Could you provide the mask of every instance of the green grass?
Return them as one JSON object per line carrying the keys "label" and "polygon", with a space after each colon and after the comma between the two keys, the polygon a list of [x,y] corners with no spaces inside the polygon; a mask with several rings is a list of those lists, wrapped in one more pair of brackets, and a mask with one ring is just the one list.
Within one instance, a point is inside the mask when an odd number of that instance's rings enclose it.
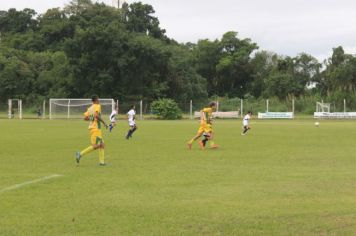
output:
{"label": "green grass", "polygon": [[85,121],[13,120],[0,120],[0,126],[3,134],[0,138],[0,190],[13,185],[55,174],[64,176],[0,193],[0,235],[356,235],[356,121],[322,121],[319,128],[314,127],[314,120],[276,121],[252,121],[253,130],[246,136],[241,136],[240,120],[217,120],[215,124],[216,143],[221,145],[221,149],[200,151],[196,143],[191,151],[186,150],[185,143],[195,132],[198,127],[197,121],[138,121],[139,129],[130,142],[124,139],[128,124],[122,120],[110,135],[105,131],[106,159],[110,166],[99,167],[97,153],[92,153],[82,159],[80,167],[75,167],[74,152],[87,147],[89,142]]}

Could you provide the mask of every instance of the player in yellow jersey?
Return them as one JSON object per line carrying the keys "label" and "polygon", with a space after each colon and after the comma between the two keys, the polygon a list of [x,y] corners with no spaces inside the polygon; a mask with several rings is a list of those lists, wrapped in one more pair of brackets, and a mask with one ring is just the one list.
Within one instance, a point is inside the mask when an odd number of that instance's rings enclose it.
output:
{"label": "player in yellow jersey", "polygon": [[103,141],[101,129],[103,124],[104,125],[106,129],[108,127],[106,123],[102,120],[101,115],[101,106],[99,102],[99,98],[97,95],[93,95],[92,98],[92,103],[93,103],[84,114],[84,119],[88,121],[89,121],[89,129],[91,144],[90,146],[80,152],[76,152],[76,158],[77,164],[79,164],[81,157],[85,155],[97,149],[98,149],[99,153],[99,165],[101,166],[105,166],[104,149],[105,146]]}
{"label": "player in yellow jersey", "polygon": [[188,149],[191,149],[192,145],[193,142],[198,139],[205,133],[210,133],[211,135],[210,140],[209,138],[211,148],[216,148],[218,147],[214,142],[212,139],[213,135],[213,132],[211,124],[212,118],[212,114],[216,109],[216,104],[215,102],[211,102],[207,108],[203,108],[200,112],[200,126],[198,130],[196,135],[187,143]]}

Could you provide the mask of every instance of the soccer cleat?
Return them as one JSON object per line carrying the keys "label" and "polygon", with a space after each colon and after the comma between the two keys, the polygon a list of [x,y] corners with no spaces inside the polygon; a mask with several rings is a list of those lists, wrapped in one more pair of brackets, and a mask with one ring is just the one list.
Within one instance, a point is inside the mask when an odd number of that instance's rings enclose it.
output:
{"label": "soccer cleat", "polygon": [[217,149],[219,146],[215,144],[210,147],[212,149]]}
{"label": "soccer cleat", "polygon": [[113,128],[113,127],[110,123],[109,128],[109,132],[111,132]]}
{"label": "soccer cleat", "polygon": [[99,163],[99,166],[107,166],[107,164],[105,163]]}
{"label": "soccer cleat", "polygon": [[76,152],[76,161],[78,165],[80,162],[81,157],[80,152]]}
{"label": "soccer cleat", "polygon": [[201,149],[204,150],[205,149],[203,141],[199,141],[198,143]]}
{"label": "soccer cleat", "polygon": [[190,151],[192,147],[192,143],[187,143],[188,148]]}

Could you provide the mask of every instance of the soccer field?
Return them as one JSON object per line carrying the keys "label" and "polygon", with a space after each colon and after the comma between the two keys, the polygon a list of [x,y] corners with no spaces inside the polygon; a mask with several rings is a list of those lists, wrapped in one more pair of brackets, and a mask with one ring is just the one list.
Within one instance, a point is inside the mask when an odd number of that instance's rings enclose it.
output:
{"label": "soccer field", "polygon": [[87,123],[82,121],[16,120],[0,120],[0,124],[3,134],[0,138],[0,235],[330,235],[356,235],[356,121],[322,121],[318,129],[312,120],[274,121],[252,121],[252,128],[247,136],[241,136],[241,120],[217,120],[214,125],[216,135],[215,142],[222,147],[215,150],[200,150],[195,142],[191,151],[186,149],[186,143],[195,133],[198,127],[198,121],[138,121],[138,129],[132,140],[124,140],[128,129],[127,122],[121,120],[111,133],[104,131],[104,138],[106,145],[106,160],[110,165],[103,167],[98,166],[98,153],[94,152],[82,158],[79,168],[75,162],[75,152],[89,146]]}

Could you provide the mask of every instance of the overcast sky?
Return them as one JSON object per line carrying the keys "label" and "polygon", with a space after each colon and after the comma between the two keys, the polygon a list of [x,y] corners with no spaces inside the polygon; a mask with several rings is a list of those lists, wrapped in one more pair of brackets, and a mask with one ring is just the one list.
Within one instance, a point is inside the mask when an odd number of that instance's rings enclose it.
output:
{"label": "overcast sky", "polygon": [[[141,2],[153,5],[162,28],[166,29],[168,36],[180,42],[195,42],[199,39],[212,39],[221,38],[222,34],[228,31],[238,31],[239,37],[250,38],[259,45],[261,49],[270,50],[285,55],[294,56],[301,52],[309,53],[321,60],[329,56],[332,48],[341,45],[349,53],[356,53],[356,0],[178,0],[143,0]],[[34,9],[39,13],[43,13],[47,9],[53,7],[62,7],[70,0],[0,0],[0,10],[6,10],[12,7],[19,9],[27,7]],[[110,4],[113,0],[101,0]],[[129,4],[135,0],[127,0]]]}

